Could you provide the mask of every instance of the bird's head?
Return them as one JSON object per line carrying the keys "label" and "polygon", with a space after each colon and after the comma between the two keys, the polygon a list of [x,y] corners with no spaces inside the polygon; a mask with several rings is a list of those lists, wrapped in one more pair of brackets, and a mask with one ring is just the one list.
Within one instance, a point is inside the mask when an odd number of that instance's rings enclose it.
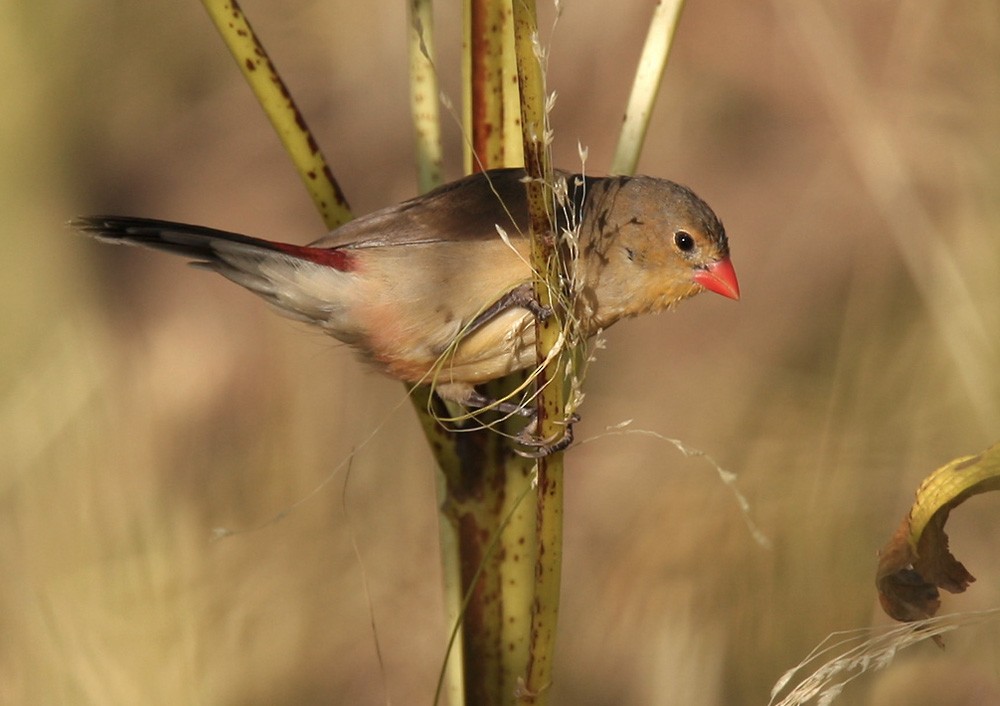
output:
{"label": "bird's head", "polygon": [[663,310],[684,299],[706,290],[734,299],[740,298],[739,284],[729,256],[728,241],[722,224],[708,205],[687,188],[666,180],[644,177],[613,177],[596,184],[584,210],[584,229],[581,240],[581,254],[586,260],[587,284],[590,290],[598,324],[603,328],[621,318]]}

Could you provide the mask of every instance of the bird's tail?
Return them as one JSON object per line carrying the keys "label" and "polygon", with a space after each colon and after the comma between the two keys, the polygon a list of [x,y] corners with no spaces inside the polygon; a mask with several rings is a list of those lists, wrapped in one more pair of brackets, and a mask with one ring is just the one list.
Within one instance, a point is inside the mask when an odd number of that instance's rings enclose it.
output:
{"label": "bird's tail", "polygon": [[192,225],[152,219],[117,216],[90,216],[73,219],[69,225],[73,228],[107,243],[137,245],[162,250],[189,257],[197,261],[209,263],[217,259],[212,245],[213,241],[230,241],[258,247],[267,247],[267,243],[244,235]]}
{"label": "bird's tail", "polygon": [[289,316],[322,326],[338,337],[336,315],[347,305],[352,284],[350,275],[356,264],[351,253],[339,248],[321,248],[274,242],[205,227],[152,219],[116,216],[90,216],[71,220],[70,226],[103,242],[134,245],[165,251],[190,258],[195,266],[214,271],[259,295]]}
{"label": "bird's tail", "polygon": [[345,251],[335,248],[320,248],[268,241],[236,233],[200,226],[153,219],[122,216],[91,216],[75,218],[69,226],[107,243],[135,245],[161,250],[192,258],[196,264],[211,265],[226,259],[224,253],[242,252],[248,254],[256,250],[279,253],[343,271],[352,270],[351,256]]}

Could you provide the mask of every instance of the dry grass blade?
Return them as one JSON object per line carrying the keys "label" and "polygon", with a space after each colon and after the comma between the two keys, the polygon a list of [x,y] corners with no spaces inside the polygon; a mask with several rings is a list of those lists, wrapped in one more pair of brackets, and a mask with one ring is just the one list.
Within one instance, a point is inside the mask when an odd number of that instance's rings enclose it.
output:
{"label": "dry grass blade", "polygon": [[[818,645],[802,662],[785,673],[773,687],[769,706],[799,706],[810,703],[825,706],[833,702],[850,682],[868,672],[882,669],[891,663],[900,650],[960,628],[984,623],[1000,617],[1000,608],[987,611],[945,615],[888,629],[865,629],[834,633]],[[781,699],[777,699],[798,674],[811,667],[812,672],[802,679]]]}

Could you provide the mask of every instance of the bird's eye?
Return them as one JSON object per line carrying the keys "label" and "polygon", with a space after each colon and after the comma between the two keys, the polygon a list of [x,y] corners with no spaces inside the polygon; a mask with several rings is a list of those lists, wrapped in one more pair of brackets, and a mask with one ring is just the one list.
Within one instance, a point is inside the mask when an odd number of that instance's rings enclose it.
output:
{"label": "bird's eye", "polygon": [[674,243],[679,250],[683,252],[689,252],[693,250],[695,246],[695,242],[693,237],[687,232],[682,230],[676,232],[674,235]]}

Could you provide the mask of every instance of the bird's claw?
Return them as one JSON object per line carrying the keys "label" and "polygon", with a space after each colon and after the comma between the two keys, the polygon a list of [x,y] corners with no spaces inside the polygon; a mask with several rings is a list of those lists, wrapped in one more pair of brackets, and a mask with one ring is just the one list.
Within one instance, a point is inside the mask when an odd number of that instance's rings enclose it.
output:
{"label": "bird's claw", "polygon": [[549,307],[543,305],[537,301],[533,296],[523,302],[523,306],[531,313],[535,316],[538,321],[543,322],[547,321],[553,315],[553,310]]}
{"label": "bird's claw", "polygon": [[558,439],[543,439],[537,433],[537,408],[530,404],[521,404],[507,400],[497,400],[489,398],[473,387],[462,392],[461,404],[471,410],[479,411],[488,410],[505,415],[518,415],[529,419],[527,425],[514,437],[514,441],[528,449],[514,449],[515,453],[526,458],[541,458],[566,449],[571,445],[574,439],[573,425],[581,419],[577,413],[571,413],[566,420],[563,433]]}
{"label": "bird's claw", "polygon": [[535,459],[542,458],[566,449],[574,442],[574,433],[573,426],[581,418],[575,413],[570,416],[565,425],[563,433],[558,439],[543,439],[535,434],[536,424],[534,420],[518,434],[515,441],[529,449],[514,449],[515,453],[521,457]]}

